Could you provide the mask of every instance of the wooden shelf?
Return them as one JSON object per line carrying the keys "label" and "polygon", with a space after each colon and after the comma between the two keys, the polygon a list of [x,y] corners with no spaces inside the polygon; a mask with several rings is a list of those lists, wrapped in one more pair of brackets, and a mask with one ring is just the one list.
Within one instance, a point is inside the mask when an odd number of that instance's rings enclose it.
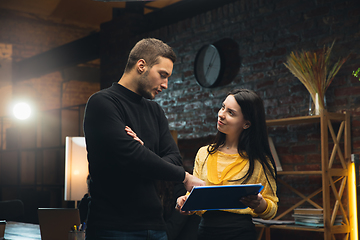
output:
{"label": "wooden shelf", "polygon": [[[316,115],[312,116],[304,116],[285,118],[281,119],[269,120],[266,121],[267,126],[272,126],[298,124],[318,123],[320,123],[322,115]],[[332,113],[326,112],[327,116],[327,120],[328,119],[332,121],[336,121],[340,122],[345,120],[345,114],[339,113]]]}
{"label": "wooden shelf", "polygon": [[313,227],[309,227],[297,225],[271,225],[255,224],[256,227],[263,228],[279,229],[290,230],[308,231],[320,232],[324,232],[324,228]]}
{"label": "wooden shelf", "polygon": [[277,174],[280,175],[318,175],[316,174],[321,175],[322,173],[322,171],[278,171]]}
{"label": "wooden shelf", "polygon": [[320,122],[320,117],[318,116],[302,116],[300,117],[295,117],[287,118],[272,120],[267,120],[266,122],[267,126],[288,125],[291,124],[300,124],[311,123],[315,123]]}
{"label": "wooden shelf", "polygon": [[[255,227],[264,228],[279,229],[290,230],[307,231],[320,232],[324,232],[325,230],[324,228],[318,227],[310,227],[298,225],[269,225],[271,226],[260,224],[255,224]],[[337,234],[340,233],[347,233],[349,230],[347,225],[339,225],[337,226],[333,226],[332,228],[332,232]]]}
{"label": "wooden shelf", "polygon": [[[317,208],[322,208],[324,211],[324,227],[320,228],[297,225],[270,225],[256,224],[256,227],[262,228],[258,240],[262,239],[263,232],[267,240],[271,239],[270,229],[281,229],[303,231],[324,232],[324,240],[331,240],[336,239],[335,234],[345,234],[346,239],[356,240],[357,234],[357,224],[355,225],[356,214],[357,208],[350,201],[355,195],[353,183],[354,185],[353,177],[350,170],[353,166],[350,160],[351,156],[350,119],[349,113],[330,113],[325,110],[318,115],[314,116],[303,116],[272,120],[266,121],[268,127],[290,125],[316,123],[320,123],[321,159],[319,159],[320,170],[316,171],[279,171],[277,175],[320,175],[322,179],[322,184],[321,188],[306,196],[280,178],[278,179],[278,183],[283,185],[301,198],[300,201],[276,216],[273,220],[281,220],[285,215],[293,213],[294,209],[307,202]],[[343,225],[331,225],[332,219],[338,213],[343,214]],[[322,194],[322,207],[310,199],[318,194]],[[336,134],[333,128],[333,123],[341,123]],[[334,162],[335,158],[340,160],[340,166],[334,167]],[[335,204],[331,205],[331,193],[335,200]],[[336,190],[335,183],[339,183],[340,187]],[[333,140],[329,147],[329,138]],[[349,195],[343,197],[344,192]],[[339,147],[341,142],[344,147]]]}
{"label": "wooden shelf", "polygon": [[[297,171],[293,170],[295,171],[278,171],[277,174],[280,175],[320,175],[324,172],[322,171]],[[329,169],[328,172],[329,176],[346,176],[348,175],[348,171],[345,169]]]}

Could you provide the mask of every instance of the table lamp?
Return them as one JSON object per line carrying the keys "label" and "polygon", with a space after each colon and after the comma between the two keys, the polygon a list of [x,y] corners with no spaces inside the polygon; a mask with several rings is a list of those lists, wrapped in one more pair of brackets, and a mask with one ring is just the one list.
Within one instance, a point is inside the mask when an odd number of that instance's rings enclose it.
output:
{"label": "table lamp", "polygon": [[65,180],[64,201],[75,201],[75,209],[77,206],[77,201],[79,201],[83,198],[84,194],[88,192],[86,180],[88,175],[88,166],[86,146],[84,137],[66,137],[65,150]]}

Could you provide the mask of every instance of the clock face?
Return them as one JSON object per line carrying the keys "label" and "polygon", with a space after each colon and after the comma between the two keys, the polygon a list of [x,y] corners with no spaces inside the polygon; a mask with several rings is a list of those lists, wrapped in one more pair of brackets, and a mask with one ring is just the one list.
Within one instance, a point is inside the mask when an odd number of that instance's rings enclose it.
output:
{"label": "clock face", "polygon": [[222,66],[221,65],[221,59],[220,54],[218,50],[215,46],[210,44],[205,46],[201,48],[196,57],[195,62],[195,75],[196,79],[201,86],[206,87],[213,87],[219,80]]}

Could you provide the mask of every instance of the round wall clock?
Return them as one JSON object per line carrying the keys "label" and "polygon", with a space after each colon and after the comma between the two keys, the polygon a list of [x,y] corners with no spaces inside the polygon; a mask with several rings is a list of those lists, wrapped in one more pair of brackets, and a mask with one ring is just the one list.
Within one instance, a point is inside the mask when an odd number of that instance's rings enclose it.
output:
{"label": "round wall clock", "polygon": [[220,81],[222,77],[224,66],[222,59],[221,54],[219,50],[216,46],[210,44],[202,47],[197,54],[195,60],[194,71],[195,77],[197,81],[201,86],[209,88],[217,85]]}

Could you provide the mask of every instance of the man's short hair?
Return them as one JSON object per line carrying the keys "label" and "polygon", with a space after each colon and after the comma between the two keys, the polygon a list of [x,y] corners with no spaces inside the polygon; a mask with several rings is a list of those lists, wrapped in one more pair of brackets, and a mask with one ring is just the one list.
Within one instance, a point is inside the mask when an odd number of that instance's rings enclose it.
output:
{"label": "man's short hair", "polygon": [[159,62],[159,57],[169,58],[173,63],[176,61],[176,55],[171,47],[162,41],[158,39],[152,38],[145,38],[136,43],[130,52],[127,63],[125,68],[125,72],[128,72],[134,67],[138,60],[143,59],[145,60],[147,64],[151,67],[155,65]]}

